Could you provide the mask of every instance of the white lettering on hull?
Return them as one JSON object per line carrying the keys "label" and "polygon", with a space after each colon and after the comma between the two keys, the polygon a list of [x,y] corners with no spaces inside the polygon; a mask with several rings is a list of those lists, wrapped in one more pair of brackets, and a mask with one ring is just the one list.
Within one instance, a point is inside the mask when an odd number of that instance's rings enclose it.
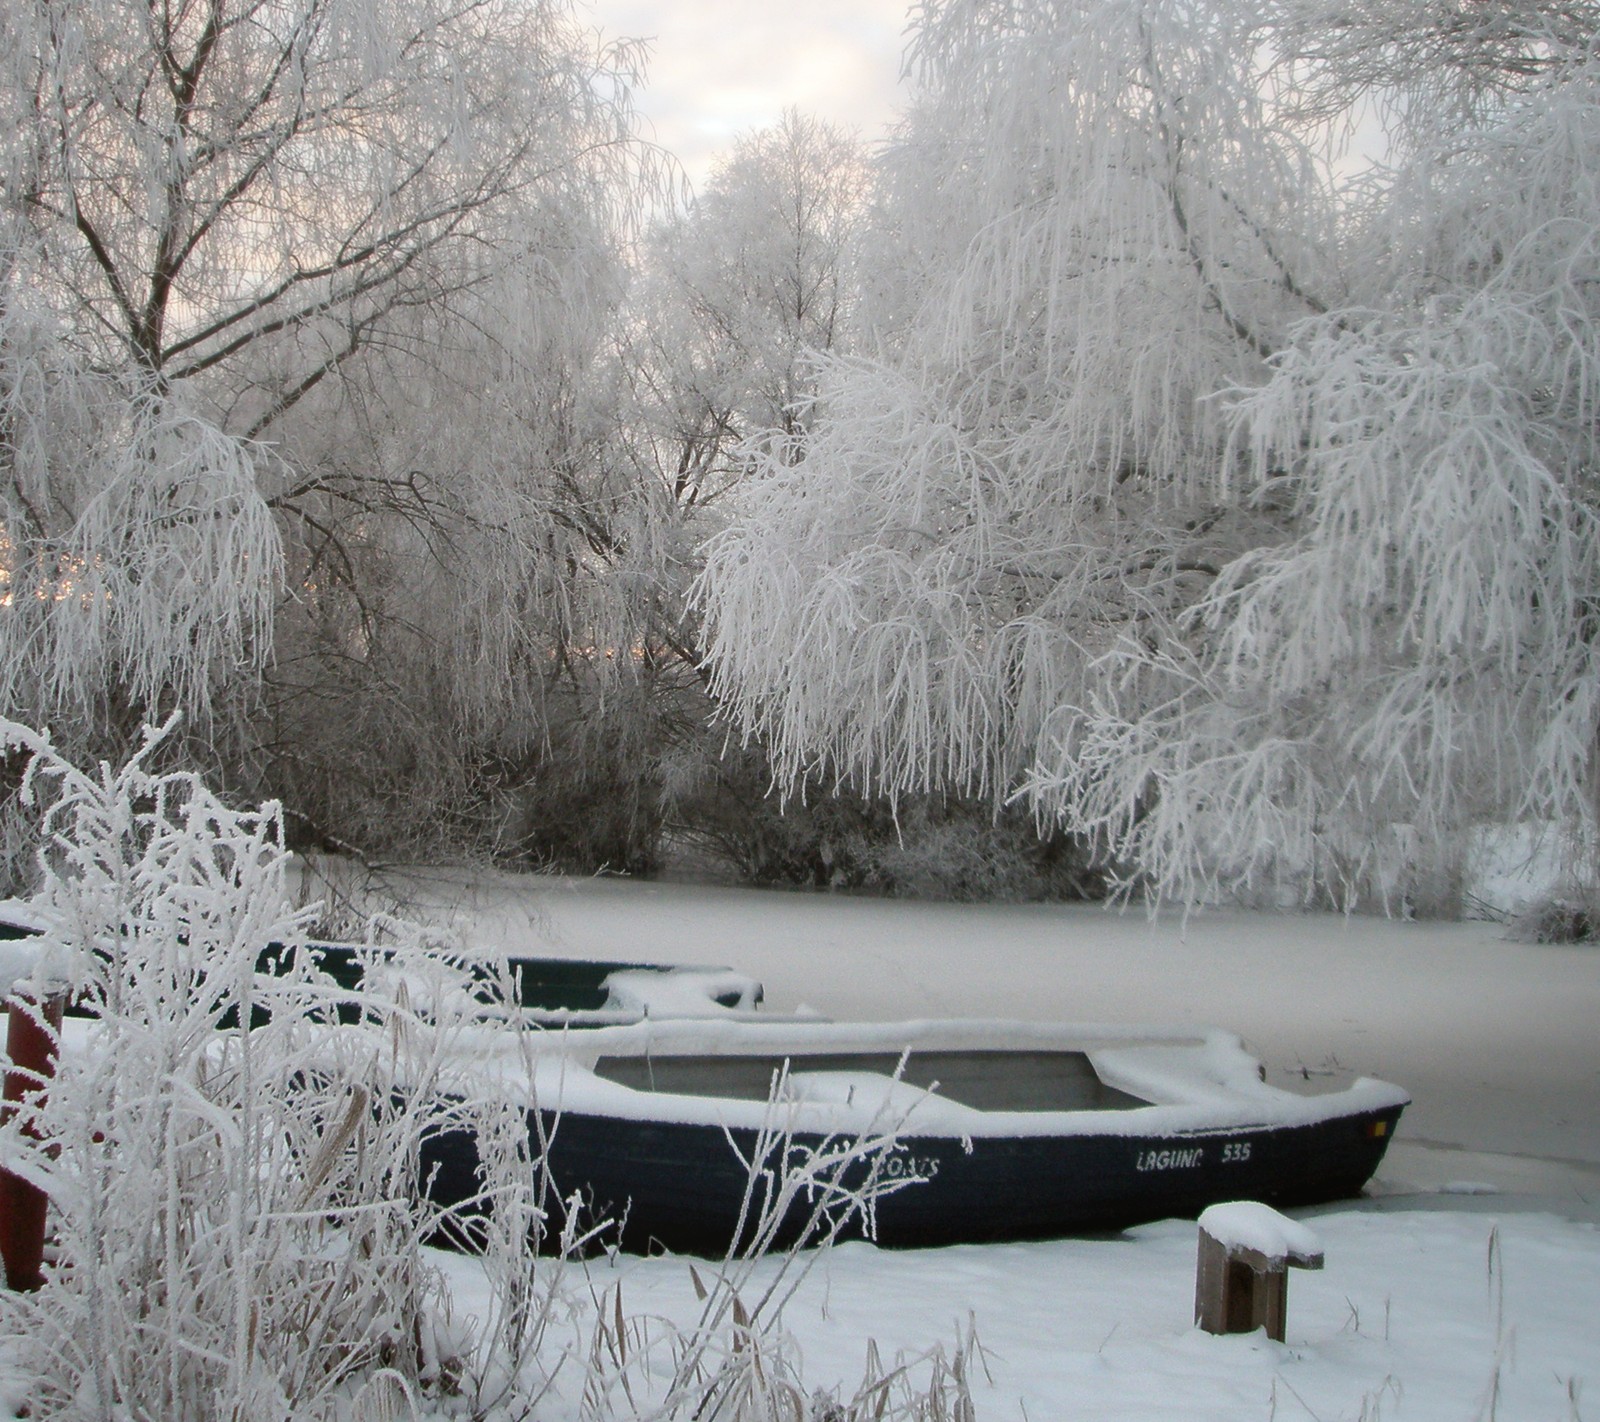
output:
{"label": "white lettering on hull", "polygon": [[1136,1161],[1136,1169],[1141,1172],[1160,1171],[1195,1168],[1202,1164],[1204,1156],[1203,1148],[1195,1147],[1186,1149],[1178,1149],[1141,1151]]}

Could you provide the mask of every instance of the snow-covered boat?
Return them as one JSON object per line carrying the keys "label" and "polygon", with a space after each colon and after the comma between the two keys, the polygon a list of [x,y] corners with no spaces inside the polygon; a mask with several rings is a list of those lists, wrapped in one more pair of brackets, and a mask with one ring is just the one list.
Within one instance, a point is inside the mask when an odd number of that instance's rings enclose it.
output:
{"label": "snow-covered boat", "polygon": [[[708,1017],[724,1012],[752,1012],[763,1002],[763,988],[756,979],[723,967],[512,955],[504,960],[501,980],[507,983],[526,1019],[545,1026],[592,1026],[635,1021],[646,1015]],[[348,992],[358,991],[367,965],[376,950],[358,945],[313,942],[305,945],[319,967]],[[284,948],[271,944],[262,954],[261,969],[271,971]],[[487,1004],[499,998],[485,977],[483,997]],[[475,972],[471,955],[457,954],[454,961]]]}
{"label": "snow-covered boat", "polygon": [[[1364,1079],[1341,1091],[1307,1097],[1270,1086],[1237,1037],[1222,1031],[1042,1025],[988,1020],[861,1024],[762,1017],[760,984],[731,970],[516,957],[517,1003],[485,1009],[502,1020],[509,1007],[523,1030],[487,1032],[489,1057],[461,1061],[460,1091],[470,1094],[478,1070],[521,1082],[531,1131],[544,1145],[556,1202],[576,1198],[625,1247],[719,1253],[752,1228],[788,1166],[814,1167],[819,1158],[845,1162],[834,1185],[892,1187],[847,1227],[893,1246],[1039,1237],[1112,1228],[1243,1198],[1300,1205],[1355,1195],[1375,1172],[1408,1097],[1395,1086]],[[453,1206],[479,1195],[477,1149],[470,1134],[452,1131],[429,1142],[422,1165],[434,1199]],[[308,944],[306,948],[361,1012],[355,992],[373,952],[341,944]],[[828,1182],[800,1193],[772,1233],[773,1243],[796,1236]],[[0,914],[0,931],[27,935],[36,927],[25,914]],[[261,954],[261,971],[279,971],[284,950],[272,945]],[[889,1138],[881,1151],[856,1147]],[[510,1060],[493,1059],[514,1041]]]}
{"label": "snow-covered boat", "polygon": [[[530,1126],[546,1139],[553,1198],[580,1198],[593,1220],[609,1219],[622,1247],[722,1254],[742,1227],[748,1234],[780,1167],[857,1138],[895,1138],[876,1166],[878,1183],[918,1182],[884,1195],[846,1229],[894,1246],[1031,1238],[1116,1228],[1155,1218],[1196,1214],[1212,1203],[1242,1198],[1295,1206],[1356,1195],[1375,1172],[1409,1096],[1395,1086],[1367,1078],[1337,1092],[1305,1097],[1264,1083],[1259,1062],[1229,1032],[953,1021],[871,1024],[737,1020],[664,1020],[543,1035],[526,1081]],[[473,1138],[459,1131],[432,1141],[425,1164],[436,1200],[457,1203],[479,1189]],[[815,1190],[800,1192],[776,1238],[794,1237],[817,1198]],[[844,1186],[863,1183],[873,1154],[867,1151],[845,1169]],[[753,1198],[746,1196],[752,1160],[766,1162]]]}
{"label": "snow-covered boat", "polygon": [[[508,983],[526,1019],[547,1026],[585,1026],[634,1021],[643,1017],[714,1016],[722,1012],[750,1012],[762,1005],[763,988],[756,979],[724,967],[627,961],[511,955],[502,961],[496,985],[490,986],[487,968],[482,972],[485,1003],[498,1000],[498,983]],[[368,964],[385,956],[385,949],[355,944],[313,941],[303,945],[314,961],[338,988],[352,994],[347,1010],[360,1011],[353,995],[359,990]],[[42,920],[26,901],[0,899],[0,941],[25,943],[42,931]],[[294,951],[279,943],[268,943],[258,955],[258,970],[264,973],[280,972]],[[471,953],[456,953],[453,961],[477,975]]]}

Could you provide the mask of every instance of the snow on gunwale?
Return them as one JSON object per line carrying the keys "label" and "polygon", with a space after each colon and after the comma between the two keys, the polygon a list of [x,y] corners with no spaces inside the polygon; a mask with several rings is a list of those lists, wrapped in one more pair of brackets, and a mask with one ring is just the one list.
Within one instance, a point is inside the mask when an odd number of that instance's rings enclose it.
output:
{"label": "snow on gunwale", "polygon": [[[519,1050],[510,1050],[502,1034],[484,1034],[482,1051],[463,1053],[452,1066],[451,1085],[466,1094],[495,1084],[545,1111],[609,1117],[616,1120],[757,1129],[778,1124],[797,1133],[834,1134],[893,1129],[900,1138],[984,1138],[1087,1135],[1149,1137],[1289,1128],[1401,1108],[1411,1099],[1403,1089],[1365,1077],[1340,1091],[1305,1097],[1261,1082],[1257,1062],[1236,1034],[1219,1029],[1038,1023],[987,1019],[935,1019],[888,1023],[751,1020],[728,1016],[702,1020],[641,1021],[633,1024],[525,1034]],[[1127,1106],[1071,1110],[982,1110],[877,1072],[819,1074],[832,1079],[819,1094],[804,1066],[807,1056],[865,1050],[898,1058],[902,1053],[984,1051],[1002,1056],[1027,1050],[1083,1054],[1103,1084],[1140,1100]],[[669,1058],[686,1056],[788,1058],[788,1089],[775,1101],[635,1088],[599,1074],[595,1065],[608,1057]],[[857,1092],[839,1095],[845,1075],[855,1076]]]}

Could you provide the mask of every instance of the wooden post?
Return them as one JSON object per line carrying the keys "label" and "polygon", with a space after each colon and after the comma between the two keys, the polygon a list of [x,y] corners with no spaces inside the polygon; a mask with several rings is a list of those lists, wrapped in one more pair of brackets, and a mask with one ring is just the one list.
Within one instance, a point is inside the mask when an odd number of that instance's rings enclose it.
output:
{"label": "wooden post", "polygon": [[[65,994],[56,992],[39,1001],[16,996],[8,999],[7,1064],[0,1107],[0,1124],[10,1120],[24,1101],[35,1107],[42,1102],[45,1083],[53,1077],[65,1002]],[[17,1291],[33,1291],[41,1287],[47,1201],[43,1190],[0,1168],[0,1254],[6,1286]]]}
{"label": "wooden post", "polygon": [[1311,1231],[1259,1203],[1243,1202],[1209,1208],[1200,1218],[1194,1319],[1203,1330],[1214,1334],[1245,1333],[1264,1327],[1268,1337],[1282,1343],[1286,1337],[1287,1268],[1322,1269],[1325,1256]]}

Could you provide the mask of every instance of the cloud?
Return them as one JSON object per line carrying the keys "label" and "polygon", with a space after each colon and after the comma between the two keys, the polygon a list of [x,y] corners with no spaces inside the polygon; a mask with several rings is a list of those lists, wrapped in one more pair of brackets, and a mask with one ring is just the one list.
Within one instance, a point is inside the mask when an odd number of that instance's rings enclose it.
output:
{"label": "cloud", "polygon": [[651,57],[646,87],[635,97],[650,137],[677,156],[700,186],[738,136],[774,123],[788,106],[855,130],[868,142],[881,135],[901,98],[898,83],[905,37],[905,0],[809,0],[800,19],[798,6],[772,6],[739,0],[597,0],[588,14],[608,37],[631,36],[651,39]]}

